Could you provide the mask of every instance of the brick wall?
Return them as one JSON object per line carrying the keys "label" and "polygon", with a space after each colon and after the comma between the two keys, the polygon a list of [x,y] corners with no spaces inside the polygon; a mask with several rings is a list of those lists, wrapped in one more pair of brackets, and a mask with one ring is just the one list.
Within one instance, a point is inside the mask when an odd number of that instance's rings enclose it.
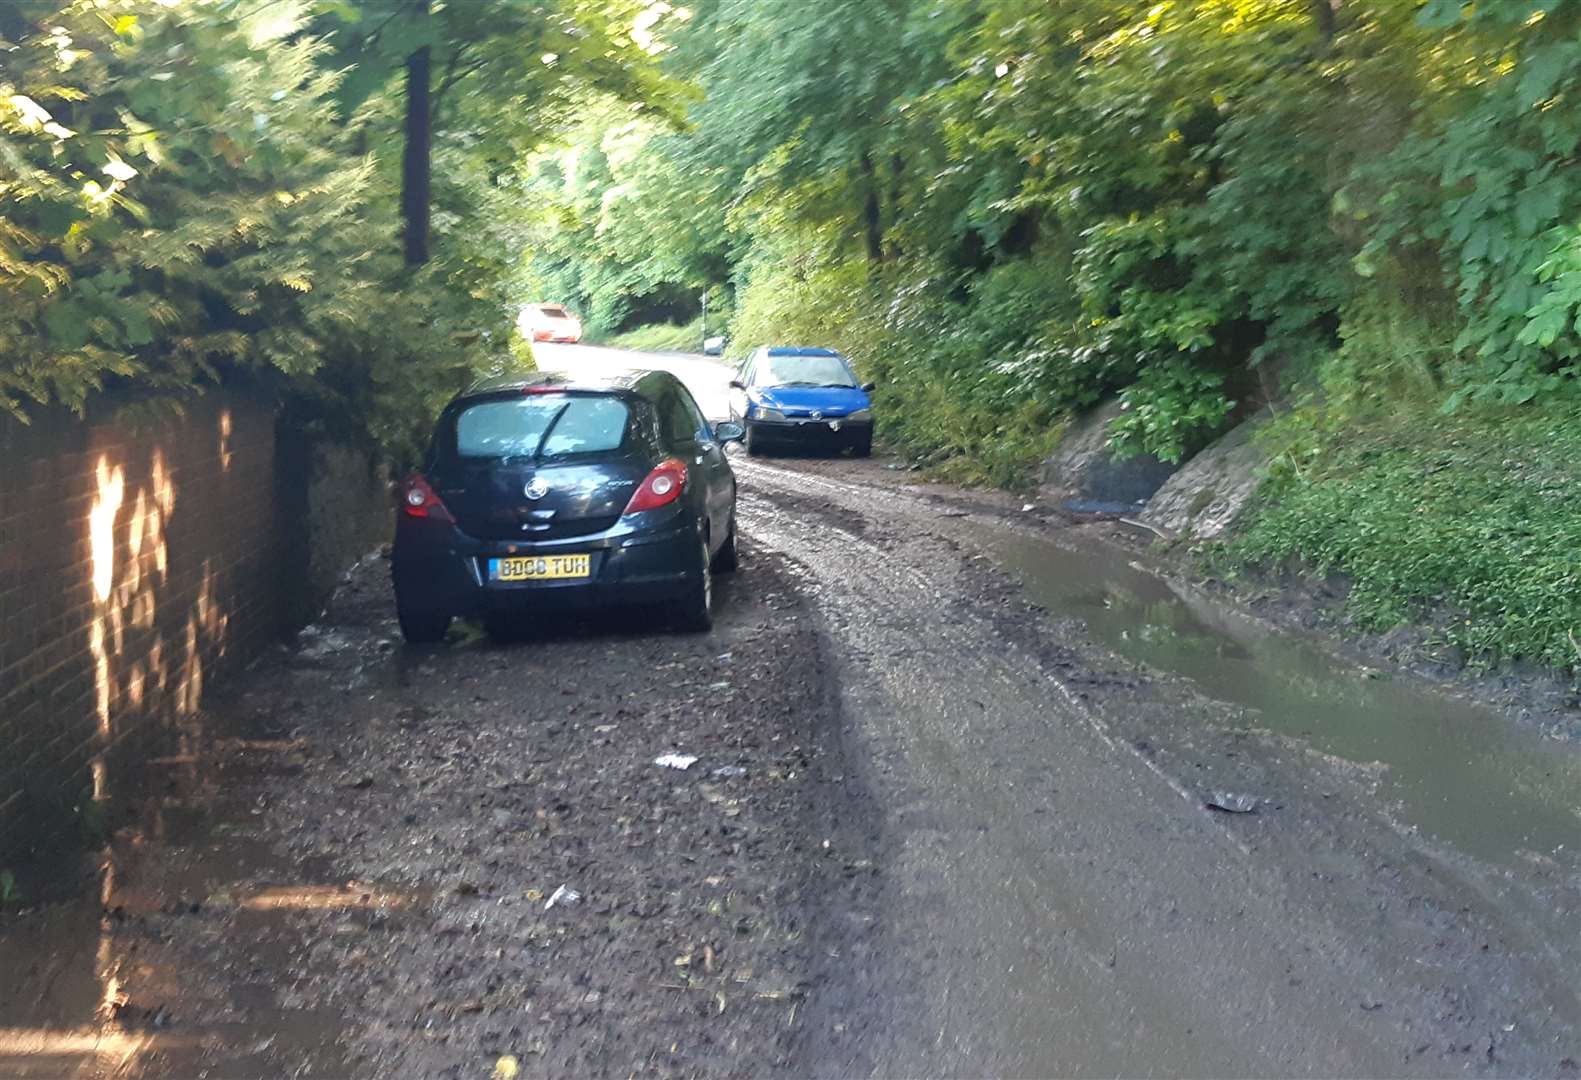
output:
{"label": "brick wall", "polygon": [[[278,455],[274,411],[242,395],[212,395],[187,404],[183,415],[106,409],[84,421],[66,414],[45,414],[28,426],[0,418],[0,866],[99,828],[118,793],[108,788],[128,771],[111,765],[144,753],[180,754],[192,736],[206,687],[280,636],[287,621],[312,605],[299,591],[280,587],[288,572],[315,550],[302,522],[280,503],[279,491],[312,490],[314,452]],[[342,497],[349,507],[382,502],[367,471],[368,483]]]}

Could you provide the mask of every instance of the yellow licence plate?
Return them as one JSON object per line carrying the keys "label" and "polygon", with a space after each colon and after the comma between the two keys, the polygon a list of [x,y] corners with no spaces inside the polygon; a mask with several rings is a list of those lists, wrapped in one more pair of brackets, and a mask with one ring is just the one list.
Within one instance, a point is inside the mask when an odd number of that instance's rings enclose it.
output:
{"label": "yellow licence plate", "polygon": [[490,579],[497,581],[513,581],[578,578],[590,576],[590,554],[582,553],[561,555],[526,557],[513,557],[490,560]]}

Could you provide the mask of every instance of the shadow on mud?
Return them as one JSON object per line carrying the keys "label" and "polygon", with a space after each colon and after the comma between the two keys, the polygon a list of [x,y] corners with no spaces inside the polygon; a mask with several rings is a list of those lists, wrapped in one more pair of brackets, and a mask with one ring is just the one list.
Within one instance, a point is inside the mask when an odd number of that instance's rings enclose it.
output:
{"label": "shadow on mud", "polygon": [[[237,971],[235,977],[196,979],[161,947],[167,940],[209,937],[224,927],[241,926],[252,942],[248,958],[254,969],[290,972],[309,965],[312,943],[298,918],[308,908],[375,906],[376,892],[339,881],[324,862],[292,866],[258,830],[253,812],[231,793],[263,776],[293,774],[302,743],[276,717],[251,717],[243,727],[219,726],[211,713],[188,716],[182,739],[161,755],[127,757],[106,783],[114,784],[114,830],[103,846],[77,860],[59,860],[24,870],[18,888],[30,907],[0,918],[0,1076],[203,1075],[218,1066],[228,1075],[289,1075],[303,1070],[333,1074],[345,1068],[339,1044],[344,1019],[334,1012],[292,1008],[286,986]],[[170,1003],[209,998],[236,1014],[233,1021],[198,1023]]]}
{"label": "shadow on mud", "polygon": [[[580,612],[534,613],[530,611],[461,622],[454,626],[446,643],[438,646],[406,646],[404,652],[415,657],[426,657],[449,648],[504,647],[569,640],[646,638],[657,635],[690,633],[675,627],[676,613],[662,606],[644,606]],[[737,575],[717,575],[714,580],[713,610],[716,621],[726,617],[742,586]]]}

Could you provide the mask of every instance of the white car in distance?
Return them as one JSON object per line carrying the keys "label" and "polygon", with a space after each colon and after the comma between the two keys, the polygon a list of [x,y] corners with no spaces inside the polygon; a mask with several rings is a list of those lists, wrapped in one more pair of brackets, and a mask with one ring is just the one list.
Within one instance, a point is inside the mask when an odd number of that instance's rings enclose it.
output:
{"label": "white car in distance", "polygon": [[518,319],[518,328],[523,337],[535,342],[553,342],[578,343],[582,334],[582,325],[579,319],[563,305],[552,303],[541,303],[524,306]]}

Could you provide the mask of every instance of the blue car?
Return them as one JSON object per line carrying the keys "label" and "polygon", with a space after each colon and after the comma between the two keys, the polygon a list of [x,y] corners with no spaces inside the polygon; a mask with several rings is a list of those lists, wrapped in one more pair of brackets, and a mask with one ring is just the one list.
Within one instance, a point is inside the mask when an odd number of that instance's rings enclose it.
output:
{"label": "blue car", "polygon": [[844,355],[828,348],[760,347],[748,356],[731,382],[731,420],[744,426],[746,451],[754,455],[766,449],[799,449],[848,450],[858,456],[870,455],[873,425],[869,395],[875,385],[859,383]]}

